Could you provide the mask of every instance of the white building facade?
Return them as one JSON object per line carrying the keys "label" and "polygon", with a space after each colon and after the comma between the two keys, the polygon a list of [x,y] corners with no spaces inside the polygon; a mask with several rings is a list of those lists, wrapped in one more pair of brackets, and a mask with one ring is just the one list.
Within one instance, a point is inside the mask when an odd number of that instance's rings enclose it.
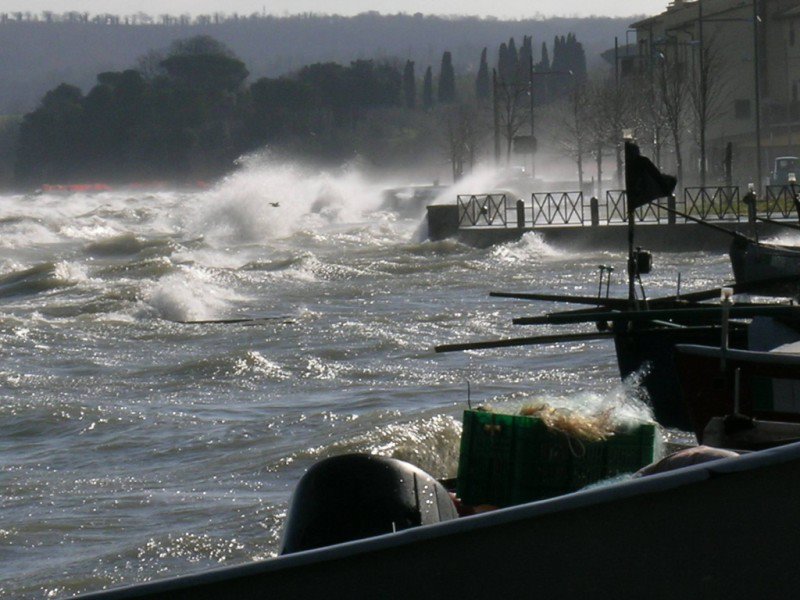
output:
{"label": "white building facade", "polygon": [[[739,185],[759,181],[766,183],[775,158],[781,156],[800,156],[800,0],[675,0],[664,12],[630,25],[636,31],[638,72],[654,74],[662,65],[680,63],[685,71],[687,103],[683,136],[685,185],[697,184],[702,147],[706,157],[706,185],[725,184],[725,155],[728,148],[732,157],[732,184]],[[706,106],[705,128],[701,126],[697,106]]]}

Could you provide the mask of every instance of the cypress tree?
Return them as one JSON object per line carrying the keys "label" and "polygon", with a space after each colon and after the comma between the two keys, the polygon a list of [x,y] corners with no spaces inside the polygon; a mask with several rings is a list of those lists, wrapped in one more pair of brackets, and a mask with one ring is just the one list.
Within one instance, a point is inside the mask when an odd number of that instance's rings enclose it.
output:
{"label": "cypress tree", "polygon": [[432,74],[432,70],[429,65],[425,73],[423,85],[423,106],[425,109],[429,109],[433,107],[433,93]]}
{"label": "cypress tree", "polygon": [[542,42],[541,54],[541,58],[538,64],[539,68],[538,70],[545,71],[550,70],[551,67],[550,62],[548,50],[545,42]]}
{"label": "cypress tree", "polygon": [[439,78],[438,93],[438,101],[445,104],[454,102],[456,97],[455,84],[455,77],[452,62],[452,57],[450,51],[444,51],[442,58]]}
{"label": "cypress tree", "polygon": [[[550,77],[539,77],[537,83],[537,92],[535,98],[537,104],[548,104],[551,94],[550,90],[551,86]],[[535,66],[535,72],[548,72],[551,70],[551,66],[548,49],[547,50],[546,42],[542,42],[541,49],[541,56],[540,60]]]}
{"label": "cypress tree", "polygon": [[501,81],[506,82],[510,80],[510,63],[508,47],[504,41],[499,48],[497,70]]}
{"label": "cypress tree", "polygon": [[572,71],[577,82],[582,82],[586,80],[587,73],[585,52],[581,43],[577,41],[575,34],[573,32],[568,39],[570,44],[569,61],[569,70]]}
{"label": "cypress tree", "polygon": [[518,71],[522,81],[528,81],[530,70],[532,66],[533,55],[532,46],[532,36],[524,36],[522,45],[518,54]]}
{"label": "cypress tree", "polygon": [[486,100],[490,98],[491,94],[491,84],[488,69],[487,52],[487,48],[484,48],[481,54],[480,64],[476,80],[476,98],[479,100]]}
{"label": "cypress tree", "polygon": [[510,76],[509,81],[513,81],[518,75],[518,62],[519,64],[518,54],[513,36],[509,41],[508,48],[508,72]]}
{"label": "cypress tree", "polygon": [[416,106],[416,84],[414,72],[414,62],[410,60],[407,60],[404,71],[403,78],[403,91],[405,103],[405,106],[410,109],[414,109]]}

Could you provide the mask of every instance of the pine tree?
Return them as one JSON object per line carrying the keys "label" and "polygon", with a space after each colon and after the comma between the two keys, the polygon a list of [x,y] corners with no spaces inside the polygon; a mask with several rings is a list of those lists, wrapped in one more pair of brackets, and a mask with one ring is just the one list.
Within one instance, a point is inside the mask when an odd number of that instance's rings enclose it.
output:
{"label": "pine tree", "polygon": [[407,60],[404,71],[403,78],[403,93],[406,107],[413,110],[416,106],[416,84],[414,72],[414,62],[410,60]]}
{"label": "pine tree", "polygon": [[432,68],[429,65],[425,73],[423,85],[423,106],[425,109],[429,109],[433,107],[434,100],[433,99]]}
{"label": "pine tree", "polygon": [[454,102],[456,97],[455,82],[455,76],[452,61],[452,54],[448,51],[444,51],[442,58],[439,78],[438,93],[438,99],[440,103],[446,104]]}

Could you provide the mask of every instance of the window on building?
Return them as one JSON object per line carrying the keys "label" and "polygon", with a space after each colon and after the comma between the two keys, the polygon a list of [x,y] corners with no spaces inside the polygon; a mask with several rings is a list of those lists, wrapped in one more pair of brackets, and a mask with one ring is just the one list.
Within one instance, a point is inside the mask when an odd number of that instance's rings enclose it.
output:
{"label": "window on building", "polygon": [[750,100],[734,100],[734,112],[735,118],[740,119],[746,119],[751,118],[751,105]]}

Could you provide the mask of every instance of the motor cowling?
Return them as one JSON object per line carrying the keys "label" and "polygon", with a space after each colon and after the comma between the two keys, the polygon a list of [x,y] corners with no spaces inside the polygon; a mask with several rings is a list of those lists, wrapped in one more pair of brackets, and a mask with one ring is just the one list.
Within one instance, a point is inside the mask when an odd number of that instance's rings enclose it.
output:
{"label": "motor cowling", "polygon": [[652,265],[652,253],[641,248],[637,247],[634,253],[634,259],[636,267],[636,271],[639,275],[651,273]]}
{"label": "motor cowling", "polygon": [[446,489],[433,477],[411,464],[395,459],[362,454],[349,454],[325,459],[311,467],[300,480],[293,494],[281,544],[281,555],[398,531],[421,525],[430,524],[457,518],[456,509]]}

